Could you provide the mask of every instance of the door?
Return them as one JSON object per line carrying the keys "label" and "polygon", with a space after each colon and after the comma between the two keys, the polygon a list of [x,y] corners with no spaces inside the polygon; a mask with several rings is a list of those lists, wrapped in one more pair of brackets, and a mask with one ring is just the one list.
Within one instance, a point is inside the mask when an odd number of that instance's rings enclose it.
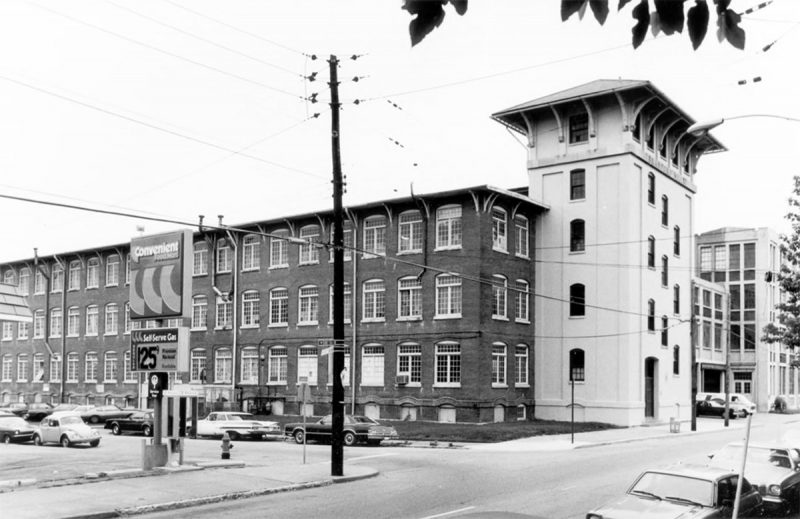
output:
{"label": "door", "polygon": [[645,418],[655,418],[655,376],[657,359],[653,358],[647,358],[645,361],[645,375],[644,379],[645,385]]}

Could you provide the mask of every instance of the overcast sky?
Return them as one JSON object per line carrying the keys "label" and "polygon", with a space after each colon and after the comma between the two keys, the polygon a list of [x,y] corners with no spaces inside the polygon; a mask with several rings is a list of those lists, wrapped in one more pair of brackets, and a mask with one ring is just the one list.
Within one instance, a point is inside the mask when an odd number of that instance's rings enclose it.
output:
{"label": "overcast sky", "polygon": [[[515,137],[488,116],[493,112],[599,78],[650,80],[695,120],[749,114],[775,114],[799,118],[797,55],[800,48],[800,1],[779,0],[743,18],[748,42],[744,52],[717,41],[713,22],[702,49],[693,52],[687,35],[649,37],[637,51],[630,46],[630,6],[599,26],[590,14],[561,23],[557,1],[472,1],[463,18],[449,8],[444,24],[419,45],[411,49],[407,29],[410,18],[399,1],[149,0],[0,0],[0,15],[0,194],[190,222],[203,213],[210,224],[220,215],[231,225],[331,208],[331,152],[327,57],[339,55],[343,167],[347,183],[345,205],[362,203],[418,193],[487,184],[508,188],[526,185],[525,150]],[[788,228],[784,217],[797,168],[800,124],[777,119],[748,118],[728,121],[713,132],[730,150],[702,158],[696,179],[695,230],[700,232],[724,226]],[[43,255],[127,242],[143,224],[147,235],[182,227],[0,198],[0,262],[30,258],[36,246]],[[739,12],[759,2],[732,0]],[[319,103],[303,100],[316,92]],[[302,78],[318,71],[314,83]]]}

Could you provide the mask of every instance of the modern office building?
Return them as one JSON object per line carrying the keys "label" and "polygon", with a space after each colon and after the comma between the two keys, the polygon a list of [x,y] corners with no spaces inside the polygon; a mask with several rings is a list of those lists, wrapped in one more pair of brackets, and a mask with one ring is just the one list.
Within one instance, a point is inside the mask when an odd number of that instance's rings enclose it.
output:
{"label": "modern office building", "polygon": [[[793,352],[782,344],[768,344],[761,339],[764,326],[769,323],[778,324],[776,306],[783,296],[777,278],[784,260],[780,249],[780,237],[770,228],[720,228],[696,236],[697,258],[697,274],[703,279],[725,287],[730,299],[730,319],[728,336],[732,377],[731,391],[747,395],[757,406],[759,411],[768,411],[775,397],[781,395],[787,397],[789,405],[796,407],[799,402],[798,368],[792,367]],[[717,387],[716,377],[703,377],[703,388]],[[713,343],[716,349],[718,341],[715,336]]]}
{"label": "modern office building", "polygon": [[[191,318],[183,322],[131,321],[129,310],[129,243],[18,261],[0,266],[3,281],[18,286],[29,299],[34,323],[2,323],[0,399],[9,400],[135,404],[140,391],[138,375],[131,371],[130,332],[133,328],[181,325],[190,327],[189,372],[178,377],[202,391],[206,406],[239,406],[281,414],[298,412],[297,384],[303,377],[313,389],[308,412],[319,415],[329,412],[331,397],[331,359],[319,341],[332,338],[332,255],[330,250],[332,213],[328,211],[222,228],[207,228],[194,234]],[[533,314],[534,259],[532,246],[534,223],[547,208],[520,192],[479,185],[473,188],[381,201],[349,208],[345,228],[345,311],[347,344],[345,389],[347,410],[378,417],[454,421],[502,421],[533,417]]]}

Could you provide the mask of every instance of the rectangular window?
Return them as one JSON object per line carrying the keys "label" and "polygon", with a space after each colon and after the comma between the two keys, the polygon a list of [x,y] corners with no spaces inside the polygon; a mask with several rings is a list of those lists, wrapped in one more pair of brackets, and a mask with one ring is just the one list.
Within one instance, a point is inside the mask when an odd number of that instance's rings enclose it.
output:
{"label": "rectangular window", "polygon": [[2,324],[2,341],[11,341],[13,338],[13,322],[8,321],[4,321]]}
{"label": "rectangular window", "polygon": [[506,371],[506,363],[507,359],[506,354],[506,345],[494,345],[492,349],[492,386],[507,386]]}
{"label": "rectangular window", "polygon": [[398,281],[398,319],[420,319],[422,316],[422,282],[417,278],[405,278]]}
{"label": "rectangular window", "polygon": [[79,358],[77,353],[69,353],[67,359],[67,378],[66,382],[78,382]]}
{"label": "rectangular window", "polygon": [[270,293],[270,326],[284,326],[288,325],[288,290],[284,288],[275,288]]}
{"label": "rectangular window", "polygon": [[106,267],[106,277],[105,281],[107,286],[118,286],[119,282],[119,277],[120,269],[119,271],[120,258],[116,255],[112,255],[107,258]]}
{"label": "rectangular window", "polygon": [[499,208],[493,208],[492,213],[492,245],[493,249],[502,252],[507,252],[507,220],[505,211]]}
{"label": "rectangular window", "polygon": [[244,237],[242,244],[242,270],[247,271],[258,270],[260,267],[260,240],[258,236],[253,235],[249,235]]}
{"label": "rectangular window", "polygon": [[60,354],[55,353],[50,357],[49,382],[61,382],[61,376],[62,364]]}
{"label": "rectangular window", "polygon": [[384,347],[380,345],[365,345],[363,348],[362,363],[362,369],[361,384],[365,386],[375,386],[379,387],[384,385]]}
{"label": "rectangular window", "polygon": [[67,337],[76,337],[79,335],[80,319],[80,313],[78,308],[68,308],[67,331]]}
{"label": "rectangular window", "polygon": [[370,217],[365,220],[363,238],[364,240],[363,247],[366,252],[364,255],[365,258],[375,257],[377,255],[385,256],[386,252],[386,220],[382,217]]}
{"label": "rectangular window", "polygon": [[50,315],[50,337],[61,337],[62,333],[63,319],[62,312],[60,308],[56,308],[51,310]]}
{"label": "rectangular window", "polygon": [[208,275],[208,251],[205,244],[194,244],[193,259],[193,276]]}
{"label": "rectangular window", "polygon": [[515,354],[515,386],[529,386],[528,354],[528,350],[527,346],[521,345],[516,347]]}
{"label": "rectangular window", "polygon": [[131,355],[130,351],[126,351],[123,356],[123,383],[135,383],[137,380],[138,373],[134,373],[132,370],[131,359]]}
{"label": "rectangular window", "polygon": [[529,258],[529,236],[528,219],[521,216],[516,216],[514,220],[515,226],[515,252],[518,257]]}
{"label": "rectangular window", "polygon": [[248,290],[242,296],[242,307],[241,328],[254,328],[260,326],[260,296],[257,290]]}
{"label": "rectangular window", "polygon": [[288,365],[287,352],[286,347],[274,347],[269,350],[269,370],[268,383],[273,384],[286,384],[287,380]]}
{"label": "rectangular window", "polygon": [[459,206],[446,206],[437,211],[436,249],[441,249],[460,248],[462,244],[462,208]]}
{"label": "rectangular window", "polygon": [[240,382],[247,384],[255,384],[259,383],[258,377],[259,375],[259,357],[256,348],[244,348],[241,353],[241,367]]}
{"label": "rectangular window", "polygon": [[28,339],[29,335],[29,331],[30,323],[26,322],[18,322],[17,335],[18,340],[24,340]]}
{"label": "rectangular window", "polygon": [[12,382],[13,366],[13,359],[11,355],[4,355],[2,361],[2,381],[7,382]]}
{"label": "rectangular window", "polygon": [[515,303],[515,320],[519,322],[530,323],[529,314],[529,301],[530,299],[529,284],[526,280],[516,280]]}
{"label": "rectangular window", "polygon": [[507,319],[507,281],[505,277],[496,275],[493,278],[492,291],[493,291],[492,314],[493,319],[503,320]]}
{"label": "rectangular window", "polygon": [[64,268],[60,265],[57,264],[53,266],[51,274],[51,292],[61,292],[64,288]]}
{"label": "rectangular window", "polygon": [[461,363],[460,350],[460,345],[456,343],[441,343],[436,345],[435,354],[435,385],[440,386],[460,386]]}
{"label": "rectangular window", "polygon": [[421,252],[423,247],[423,222],[421,214],[417,211],[409,211],[401,214],[399,218],[398,231],[398,253],[410,253]]}
{"label": "rectangular window", "polygon": [[404,375],[409,376],[409,384],[419,384],[421,381],[421,346],[417,344],[401,344],[398,348],[398,362],[397,375],[401,376]]}
{"label": "rectangular window", "polygon": [[191,329],[205,329],[207,325],[207,306],[208,304],[206,296],[195,296],[192,300],[192,314]]}
{"label": "rectangular window", "polygon": [[585,170],[580,169],[570,171],[570,200],[580,200],[585,199],[586,191]]}
{"label": "rectangular window", "polygon": [[462,295],[461,278],[453,275],[441,275],[436,278],[436,317],[461,317],[462,305]]}
{"label": "rectangular window", "polygon": [[363,320],[368,321],[381,321],[385,319],[385,286],[383,280],[371,280],[363,283]]}
{"label": "rectangular window", "polygon": [[34,294],[37,295],[44,294],[46,287],[46,279],[42,271],[36,270],[34,277]]}
{"label": "rectangular window", "polygon": [[655,205],[655,199],[656,195],[655,188],[655,176],[653,173],[649,173],[648,176],[647,200],[650,205]]}
{"label": "rectangular window", "polygon": [[108,304],[105,309],[105,316],[104,335],[116,335],[118,332],[118,306],[115,304]]}
{"label": "rectangular window", "polygon": [[191,351],[190,360],[190,381],[196,383],[205,383],[206,374],[206,356],[205,351],[197,349]]}
{"label": "rectangular window", "polygon": [[86,287],[87,289],[98,288],[99,286],[99,270],[100,266],[98,258],[93,258],[88,260],[87,265],[87,274]]}
{"label": "rectangular window", "polygon": [[96,352],[88,352],[85,357],[85,382],[97,382],[98,378],[98,358]]}
{"label": "rectangular window", "polygon": [[215,352],[214,383],[231,383],[232,379],[232,357],[231,350],[225,349],[220,349]]}
{"label": "rectangular window", "polygon": [[572,144],[580,143],[588,141],[588,126],[589,122],[588,113],[581,113],[569,117],[569,143]]}
{"label": "rectangular window", "polygon": [[97,336],[99,327],[99,311],[97,306],[91,305],[86,308],[86,325],[85,336]]}
{"label": "rectangular window", "polygon": [[230,329],[232,326],[232,302],[217,295],[216,302],[216,316],[215,329]]}
{"label": "rectangular window", "polygon": [[37,310],[34,314],[33,325],[34,323],[34,338],[44,338],[45,334],[45,315],[43,310]]}
{"label": "rectangular window", "polygon": [[305,242],[299,245],[299,264],[314,264],[319,263],[319,250],[316,244],[319,242],[320,232],[318,226],[308,226],[308,227],[301,228],[299,238]]}
{"label": "rectangular window", "polygon": [[118,367],[117,354],[114,352],[106,353],[104,360],[104,382],[116,382],[118,374]]}
{"label": "rectangular window", "polygon": [[318,324],[319,294],[318,286],[308,286],[299,288],[299,301],[298,306],[299,310],[298,325],[302,324],[307,325],[313,325]]}
{"label": "rectangular window", "polygon": [[73,291],[81,289],[80,288],[81,264],[78,260],[70,263],[69,272],[68,286],[68,290]]}
{"label": "rectangular window", "polygon": [[28,356],[24,354],[17,356],[17,382],[28,382]]}
{"label": "rectangular window", "polygon": [[270,268],[284,268],[288,267],[288,243],[285,238],[289,234],[285,231],[276,231],[270,241]]}
{"label": "rectangular window", "polygon": [[232,269],[232,257],[231,248],[226,239],[220,239],[217,243],[217,248],[216,269],[217,273],[229,273]]}

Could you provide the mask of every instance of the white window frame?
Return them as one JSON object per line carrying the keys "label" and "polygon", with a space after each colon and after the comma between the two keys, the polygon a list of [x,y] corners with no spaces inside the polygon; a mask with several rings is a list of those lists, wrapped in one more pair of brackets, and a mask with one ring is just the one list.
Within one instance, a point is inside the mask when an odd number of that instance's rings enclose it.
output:
{"label": "white window frame", "polygon": [[383,345],[375,343],[362,345],[361,372],[361,386],[383,387],[385,383],[385,351]]}
{"label": "white window frame", "polygon": [[90,351],[85,353],[84,360],[84,382],[89,383],[97,383],[98,379],[98,365],[99,361],[98,356],[96,351]]}
{"label": "white window frame", "polygon": [[30,295],[30,269],[26,267],[21,269],[19,274],[18,281],[18,287],[20,291],[21,295],[26,296]]}
{"label": "white window frame", "polygon": [[233,360],[231,348],[220,348],[214,351],[214,383],[219,384],[230,384],[232,381],[232,376]]}
{"label": "white window frame", "polygon": [[288,381],[288,348],[280,345],[269,347],[268,360],[268,376],[267,385],[286,385]]}
{"label": "white window frame", "polygon": [[64,322],[63,315],[61,308],[52,308],[50,311],[50,337],[56,338],[61,337],[62,333],[64,332],[63,327]]}
{"label": "white window frame", "polygon": [[35,339],[39,338],[40,339],[45,337],[46,330],[45,323],[46,318],[45,313],[43,309],[39,309],[34,312],[33,321],[34,328],[33,333],[33,338]]}
{"label": "white window frame", "polygon": [[216,243],[216,261],[215,266],[217,274],[231,273],[233,261],[232,254],[232,248],[227,239],[225,238],[219,238]]}
{"label": "white window frame", "polygon": [[[289,293],[288,289],[283,287],[276,287],[270,290],[270,315],[268,327],[288,327],[288,321]],[[278,318],[283,318],[283,320],[275,320],[276,314]],[[275,296],[279,293],[279,297]]]}
{"label": "white window frame", "polygon": [[16,382],[28,382],[29,371],[28,354],[17,354],[17,371]]}
{"label": "white window frame", "polygon": [[297,325],[302,326],[317,325],[319,322],[319,288],[315,285],[306,285],[298,288],[298,318]]}
{"label": "white window frame", "polygon": [[138,372],[133,372],[132,370],[131,351],[125,351],[123,355],[123,383],[134,383],[138,382],[137,378],[138,376]]}
{"label": "white window frame", "polygon": [[64,269],[59,263],[54,263],[51,272],[51,293],[60,293],[64,289],[64,285],[65,277]]}
{"label": "white window frame", "polygon": [[104,335],[117,335],[119,331],[119,306],[115,303],[110,303],[105,306],[104,317]]}
{"label": "white window frame", "polygon": [[226,297],[217,296],[215,300],[215,330],[223,330],[232,328],[232,302]]}
{"label": "white window frame", "polygon": [[363,282],[362,287],[362,322],[385,322],[386,296],[386,286],[383,279],[371,279]]}
{"label": "white window frame", "polygon": [[420,344],[416,343],[403,343],[398,345],[397,354],[397,376],[407,376],[409,381],[408,386],[417,387],[421,387],[422,361],[422,348]]}
{"label": "white window frame", "polygon": [[530,243],[529,220],[524,216],[518,215],[514,217],[515,231],[515,256],[527,259],[530,257]]}
{"label": "white window frame", "polygon": [[[461,351],[460,344],[452,341],[443,341],[435,345],[434,383],[432,387],[461,387]],[[444,378],[440,378],[440,374],[445,374]]]}
{"label": "white window frame", "polygon": [[287,268],[289,267],[288,254],[288,243],[287,239],[289,235],[289,231],[281,229],[274,232],[270,239],[270,264],[269,269]]}
{"label": "white window frame", "polygon": [[493,207],[491,212],[492,224],[492,249],[499,252],[506,253],[508,252],[508,216],[506,210],[500,207]]}
{"label": "white window frame", "polygon": [[242,272],[253,271],[258,271],[260,268],[260,239],[257,235],[252,234],[244,236],[242,243]]}
{"label": "white window frame", "polygon": [[201,348],[193,348],[190,353],[190,382],[195,383],[203,383],[202,379],[206,368],[207,357],[205,349]]}
{"label": "white window frame", "polygon": [[28,340],[30,333],[30,322],[19,322],[17,328],[17,340]]}
{"label": "white window frame", "polygon": [[528,281],[523,279],[517,279],[515,282],[515,321],[521,323],[530,324],[530,285]]}
{"label": "white window frame", "polygon": [[87,260],[86,289],[97,289],[99,286],[99,278],[100,260],[97,258],[91,258]]}
{"label": "white window frame", "polygon": [[423,252],[423,219],[420,211],[416,210],[410,210],[400,214],[398,218],[398,254],[410,254]]}
{"label": "white window frame", "polygon": [[33,355],[31,368],[32,376],[31,381],[34,383],[44,383],[45,365],[45,355],[42,353],[37,353]]}
{"label": "white window frame", "polygon": [[298,382],[300,377],[307,377],[307,384],[311,386],[317,386],[319,369],[318,367],[319,359],[317,347],[312,345],[303,345],[299,347],[297,352],[298,358],[297,370]]}
{"label": "white window frame", "polygon": [[256,385],[259,383],[259,355],[256,347],[246,347],[241,350],[240,368],[240,383]]}
{"label": "white window frame", "polygon": [[79,308],[75,306],[68,308],[67,318],[66,337],[78,337],[80,333],[80,321],[81,317]]}
{"label": "white window frame", "polygon": [[320,239],[320,229],[318,225],[308,225],[300,229],[299,238],[305,242],[299,245],[299,265],[319,264],[319,250],[317,245]]}
{"label": "white window frame", "polygon": [[417,321],[422,319],[422,282],[417,276],[408,276],[399,279],[398,284],[397,321]]}
{"label": "white window frame", "polygon": [[458,249],[462,248],[463,231],[463,211],[461,205],[446,205],[437,209],[436,216],[436,242],[435,251],[441,250]]}
{"label": "white window frame", "polygon": [[81,286],[81,264],[80,260],[75,260],[69,263],[68,287],[68,291],[75,291],[80,290]]}
{"label": "white window frame", "polygon": [[462,317],[463,305],[462,278],[453,274],[441,274],[435,278],[436,292],[435,298],[436,306],[434,319],[453,319]]}
{"label": "white window frame", "polygon": [[364,251],[362,258],[369,259],[387,255],[386,254],[387,221],[385,216],[379,215],[373,215],[365,219],[363,223],[363,240],[362,247]]}
{"label": "white window frame", "polygon": [[504,275],[493,275],[492,292],[492,318],[495,320],[499,320],[508,321],[508,280]]}
{"label": "white window frame", "polygon": [[118,356],[116,351],[109,351],[104,353],[103,382],[106,383],[116,383],[118,376]]}
{"label": "white window frame", "polygon": [[207,244],[203,242],[198,242],[193,244],[193,259],[192,272],[193,276],[202,276],[208,274],[208,259],[209,253]]}
{"label": "white window frame", "polygon": [[10,321],[2,321],[2,341],[9,341],[13,340],[14,332],[13,334],[14,329],[13,325],[14,323]]}
{"label": "white window frame", "polygon": [[[351,324],[352,320],[352,289],[350,284],[345,282],[344,285],[344,324]],[[333,324],[333,312],[334,304],[333,300],[334,294],[333,283],[329,287],[329,317],[328,324]]]}
{"label": "white window frame", "polygon": [[203,295],[196,295],[192,297],[192,307],[191,330],[207,330],[207,322],[208,300],[207,296]]}
{"label": "white window frame", "polygon": [[98,336],[99,332],[99,307],[96,305],[90,305],[86,307],[86,312],[85,329],[84,336]]}
{"label": "white window frame", "polygon": [[2,358],[2,382],[12,382],[13,372],[13,356],[10,354],[5,354]]}
{"label": "white window frame", "polygon": [[78,382],[80,355],[76,352],[69,352],[67,355],[67,361],[66,382]]}
{"label": "white window frame", "polygon": [[120,258],[118,254],[108,255],[106,259],[106,269],[105,287],[114,287],[119,285],[120,263]]}
{"label": "white window frame", "polygon": [[62,366],[61,357],[60,353],[54,353],[50,356],[49,367],[49,382],[61,382],[61,374]]}
{"label": "white window frame", "polygon": [[41,295],[45,293],[46,289],[46,278],[44,274],[40,269],[36,269],[34,276],[34,295]]}
{"label": "white window frame", "polygon": [[491,384],[493,388],[504,388],[508,387],[507,368],[507,345],[500,342],[496,342],[492,344],[492,379]]}

